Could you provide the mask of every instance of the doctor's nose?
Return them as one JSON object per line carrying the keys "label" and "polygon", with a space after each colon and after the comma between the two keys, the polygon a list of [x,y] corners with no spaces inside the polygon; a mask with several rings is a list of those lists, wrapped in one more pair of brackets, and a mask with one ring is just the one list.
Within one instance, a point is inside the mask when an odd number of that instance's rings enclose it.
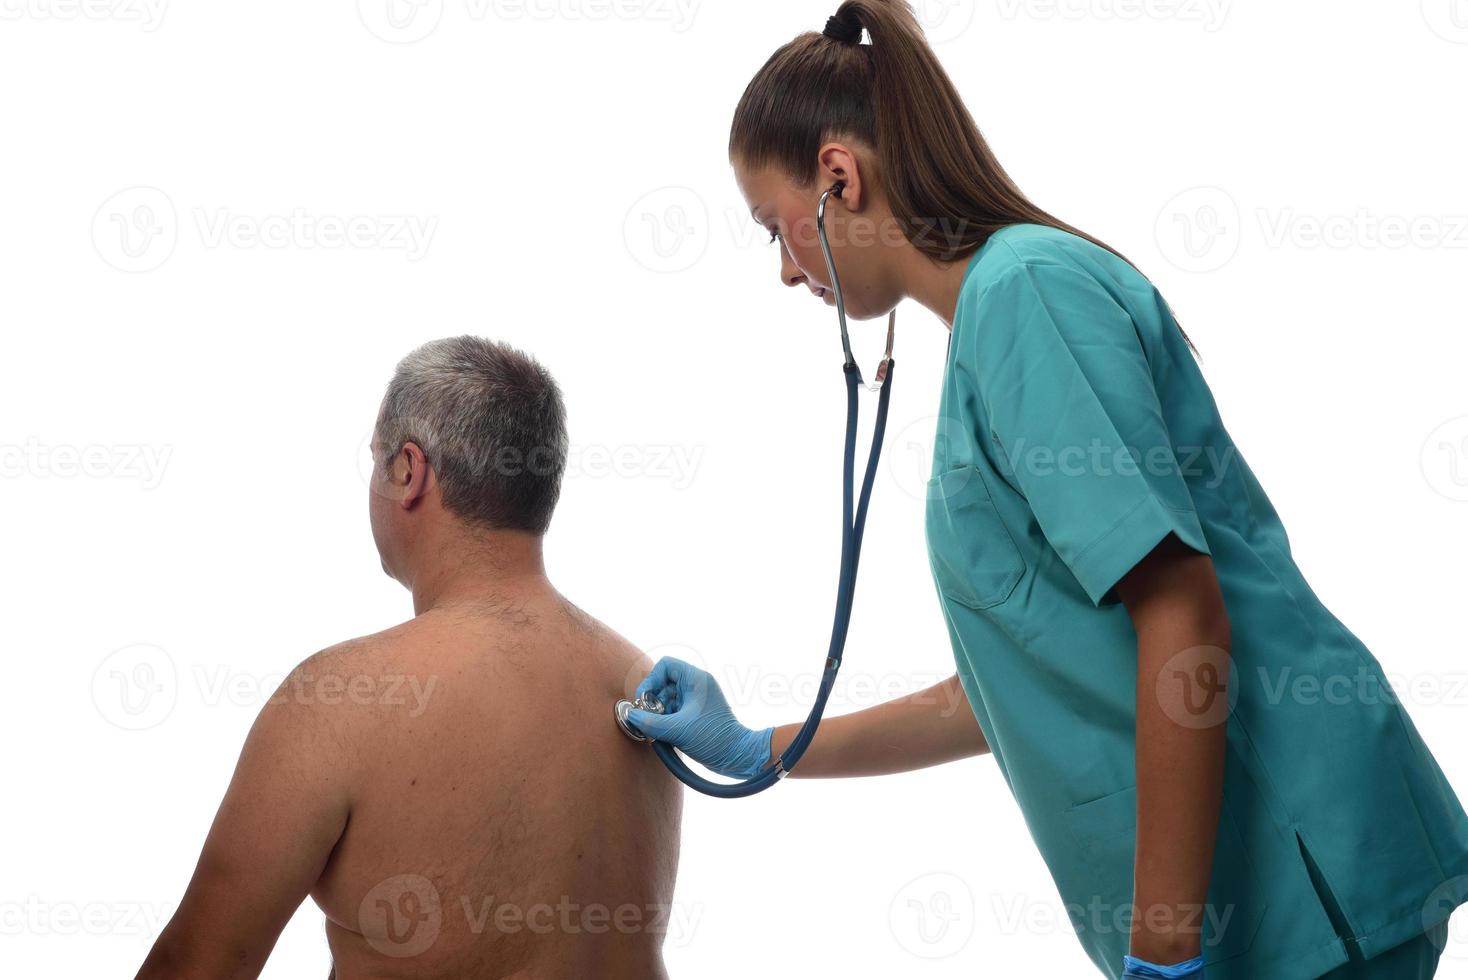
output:
{"label": "doctor's nose", "polygon": [[781,246],[781,281],[788,286],[797,286],[805,283],[807,278],[793,259],[782,241]]}

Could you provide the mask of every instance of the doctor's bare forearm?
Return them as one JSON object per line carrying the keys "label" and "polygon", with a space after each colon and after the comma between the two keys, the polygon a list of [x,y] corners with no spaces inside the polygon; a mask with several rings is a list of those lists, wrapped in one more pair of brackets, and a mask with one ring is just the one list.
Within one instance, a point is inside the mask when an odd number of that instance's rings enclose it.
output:
{"label": "doctor's bare forearm", "polygon": [[[920,769],[988,752],[988,747],[956,675],[922,691],[850,714],[824,719],[807,751],[791,774],[792,778],[849,777],[883,775]],[[801,726],[797,723],[776,727],[770,748],[776,758],[790,743]]]}
{"label": "doctor's bare forearm", "polygon": [[1169,964],[1198,956],[1223,794],[1231,630],[1211,560],[1169,536],[1118,585],[1118,593],[1131,615],[1139,641],[1136,698],[1136,749],[1137,824],[1131,945],[1132,954],[1155,963]]}

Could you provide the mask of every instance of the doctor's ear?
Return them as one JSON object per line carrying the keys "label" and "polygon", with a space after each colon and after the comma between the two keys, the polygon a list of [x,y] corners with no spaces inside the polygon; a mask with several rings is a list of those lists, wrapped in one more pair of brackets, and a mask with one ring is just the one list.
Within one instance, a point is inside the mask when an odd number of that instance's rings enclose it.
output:
{"label": "doctor's ear", "polygon": [[824,192],[830,189],[832,198],[838,198],[845,204],[848,211],[859,211],[864,203],[864,185],[858,171],[858,162],[853,151],[840,143],[831,143],[823,147],[820,157],[820,165],[817,186]]}

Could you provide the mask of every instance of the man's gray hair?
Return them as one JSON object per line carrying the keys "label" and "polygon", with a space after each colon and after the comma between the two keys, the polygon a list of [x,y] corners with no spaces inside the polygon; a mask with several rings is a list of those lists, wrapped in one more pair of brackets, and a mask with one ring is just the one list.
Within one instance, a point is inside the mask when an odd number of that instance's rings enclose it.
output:
{"label": "man's gray hair", "polygon": [[462,520],[485,527],[545,533],[558,498],[567,455],[565,412],[560,391],[552,376],[530,356],[510,346],[468,335],[432,341],[411,352],[399,363],[382,402],[375,430],[379,465],[387,468],[408,441],[420,446],[437,478],[445,506]]}

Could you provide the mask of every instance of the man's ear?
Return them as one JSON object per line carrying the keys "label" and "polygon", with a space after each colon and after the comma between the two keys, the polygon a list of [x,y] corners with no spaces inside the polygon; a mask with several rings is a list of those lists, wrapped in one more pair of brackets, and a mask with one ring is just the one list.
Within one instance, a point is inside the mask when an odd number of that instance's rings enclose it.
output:
{"label": "man's ear", "polygon": [[829,142],[822,146],[819,155],[820,168],[818,182],[819,191],[823,192],[840,179],[844,185],[840,198],[848,212],[860,211],[864,201],[864,187],[855,153],[848,145],[838,142]]}
{"label": "man's ear", "polygon": [[416,443],[410,441],[405,443],[394,461],[392,477],[392,482],[400,494],[400,505],[406,510],[417,506],[427,495],[433,483],[433,477],[424,452]]}

